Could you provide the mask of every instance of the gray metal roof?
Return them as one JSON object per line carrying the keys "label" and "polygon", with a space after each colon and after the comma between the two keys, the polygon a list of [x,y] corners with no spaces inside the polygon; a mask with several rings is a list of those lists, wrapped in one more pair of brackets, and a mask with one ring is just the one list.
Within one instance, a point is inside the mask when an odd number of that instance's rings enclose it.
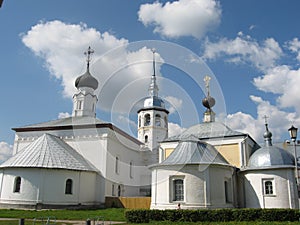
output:
{"label": "gray metal roof", "polygon": [[193,126],[189,128],[184,131],[179,135],[167,138],[165,141],[176,141],[184,139],[190,136],[191,135],[193,135],[200,139],[215,138],[219,137],[238,136],[244,136],[245,134],[231,129],[224,124],[219,122],[205,122]]}
{"label": "gray metal roof", "polygon": [[263,168],[267,167],[284,166],[290,166],[294,165],[294,157],[292,154],[285,150],[275,146],[271,145],[272,146],[266,146],[262,147],[254,152],[251,156],[248,163],[248,168]]}
{"label": "gray metal roof", "polygon": [[53,135],[48,134],[44,134],[36,140],[30,144],[22,150],[0,165],[0,168],[14,167],[17,168],[27,167],[41,168],[62,169],[84,171],[97,171],[97,169],[81,155],[69,145],[59,138]]}
{"label": "gray metal roof", "polygon": [[94,78],[90,73],[88,69],[84,74],[78,77],[75,82],[75,86],[76,88],[85,87],[89,87],[94,89],[95,90],[96,90],[98,86],[98,82],[96,78]]}
{"label": "gray metal roof", "polygon": [[192,140],[187,140],[179,142],[179,144],[169,156],[169,157],[159,164],[157,165],[175,165],[196,164],[223,164],[230,165],[220,153],[211,145],[207,143],[199,141],[200,140],[190,139]]}
{"label": "gray metal roof", "polygon": [[30,128],[47,127],[64,126],[85,125],[96,124],[100,124],[107,123],[98,119],[98,118],[86,116],[81,116],[79,117],[71,117],[54,120],[40,123],[24,126],[18,128]]}

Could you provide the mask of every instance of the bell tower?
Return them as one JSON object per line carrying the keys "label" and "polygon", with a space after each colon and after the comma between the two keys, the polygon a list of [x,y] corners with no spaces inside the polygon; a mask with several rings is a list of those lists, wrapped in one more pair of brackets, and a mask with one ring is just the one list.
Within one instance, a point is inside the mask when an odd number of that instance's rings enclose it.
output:
{"label": "bell tower", "polygon": [[169,111],[165,108],[165,104],[163,100],[157,95],[159,90],[156,82],[155,65],[155,50],[152,50],[153,56],[153,74],[151,77],[151,82],[148,90],[149,92],[149,96],[145,98],[143,107],[138,112],[138,139],[142,142],[152,151],[158,147],[159,143],[168,137],[168,115]]}
{"label": "bell tower", "polygon": [[78,91],[73,97],[73,110],[72,115],[73,117],[84,116],[96,117],[96,105],[98,100],[96,95],[94,93],[98,86],[98,82],[90,73],[89,68],[91,59],[91,55],[95,52],[89,47],[87,51],[84,53],[87,57],[87,69],[85,73],[77,78],[75,82],[75,87],[76,87]]}

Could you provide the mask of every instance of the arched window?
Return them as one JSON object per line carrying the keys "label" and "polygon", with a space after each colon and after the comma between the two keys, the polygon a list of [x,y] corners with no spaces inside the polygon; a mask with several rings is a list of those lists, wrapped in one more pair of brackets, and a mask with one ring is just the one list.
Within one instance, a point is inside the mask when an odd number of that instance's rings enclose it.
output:
{"label": "arched window", "polygon": [[66,180],[65,189],[65,194],[72,194],[72,189],[73,183],[72,179],[68,179]]}
{"label": "arched window", "polygon": [[271,180],[267,180],[264,182],[265,194],[266,195],[273,195],[274,193],[273,186],[273,182]]}
{"label": "arched window", "polygon": [[118,175],[119,171],[119,157],[116,157],[115,160],[115,173],[117,173]]}
{"label": "arched window", "polygon": [[148,143],[148,135],[145,135],[145,143]]}
{"label": "arched window", "polygon": [[150,114],[146,114],[144,118],[144,126],[150,126]]}
{"label": "arched window", "polygon": [[78,110],[82,110],[83,102],[82,100],[78,100],[77,104],[77,108]]}
{"label": "arched window", "polygon": [[155,126],[161,126],[161,116],[158,114],[156,114],[155,117]]}
{"label": "arched window", "polygon": [[14,185],[14,190],[12,190],[16,193],[20,193],[21,183],[21,176],[20,178],[19,176],[15,178]]}

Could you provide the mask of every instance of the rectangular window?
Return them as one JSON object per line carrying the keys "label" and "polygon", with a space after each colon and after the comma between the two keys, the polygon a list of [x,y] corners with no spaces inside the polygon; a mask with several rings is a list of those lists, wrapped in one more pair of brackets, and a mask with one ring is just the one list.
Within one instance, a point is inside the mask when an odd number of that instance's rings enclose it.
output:
{"label": "rectangular window", "polygon": [[115,186],[116,185],[112,184],[112,196],[115,196]]}
{"label": "rectangular window", "polygon": [[119,157],[116,157],[115,160],[115,173],[118,174],[119,172]]}
{"label": "rectangular window", "polygon": [[264,195],[275,195],[274,182],[274,180],[272,179],[264,179],[263,182]]}
{"label": "rectangular window", "polygon": [[173,196],[173,201],[184,201],[184,179],[182,178],[173,178],[172,182]]}

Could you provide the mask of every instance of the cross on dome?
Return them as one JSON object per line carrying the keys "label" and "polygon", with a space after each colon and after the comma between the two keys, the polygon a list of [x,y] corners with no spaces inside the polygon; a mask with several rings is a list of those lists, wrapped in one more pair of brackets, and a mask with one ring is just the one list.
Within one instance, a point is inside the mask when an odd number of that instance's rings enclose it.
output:
{"label": "cross on dome", "polygon": [[94,52],[94,50],[89,46],[87,50],[88,51],[83,52],[85,53],[83,54],[87,56],[87,61],[86,59],[87,63],[87,70],[89,70],[89,65],[91,60],[91,56]]}

